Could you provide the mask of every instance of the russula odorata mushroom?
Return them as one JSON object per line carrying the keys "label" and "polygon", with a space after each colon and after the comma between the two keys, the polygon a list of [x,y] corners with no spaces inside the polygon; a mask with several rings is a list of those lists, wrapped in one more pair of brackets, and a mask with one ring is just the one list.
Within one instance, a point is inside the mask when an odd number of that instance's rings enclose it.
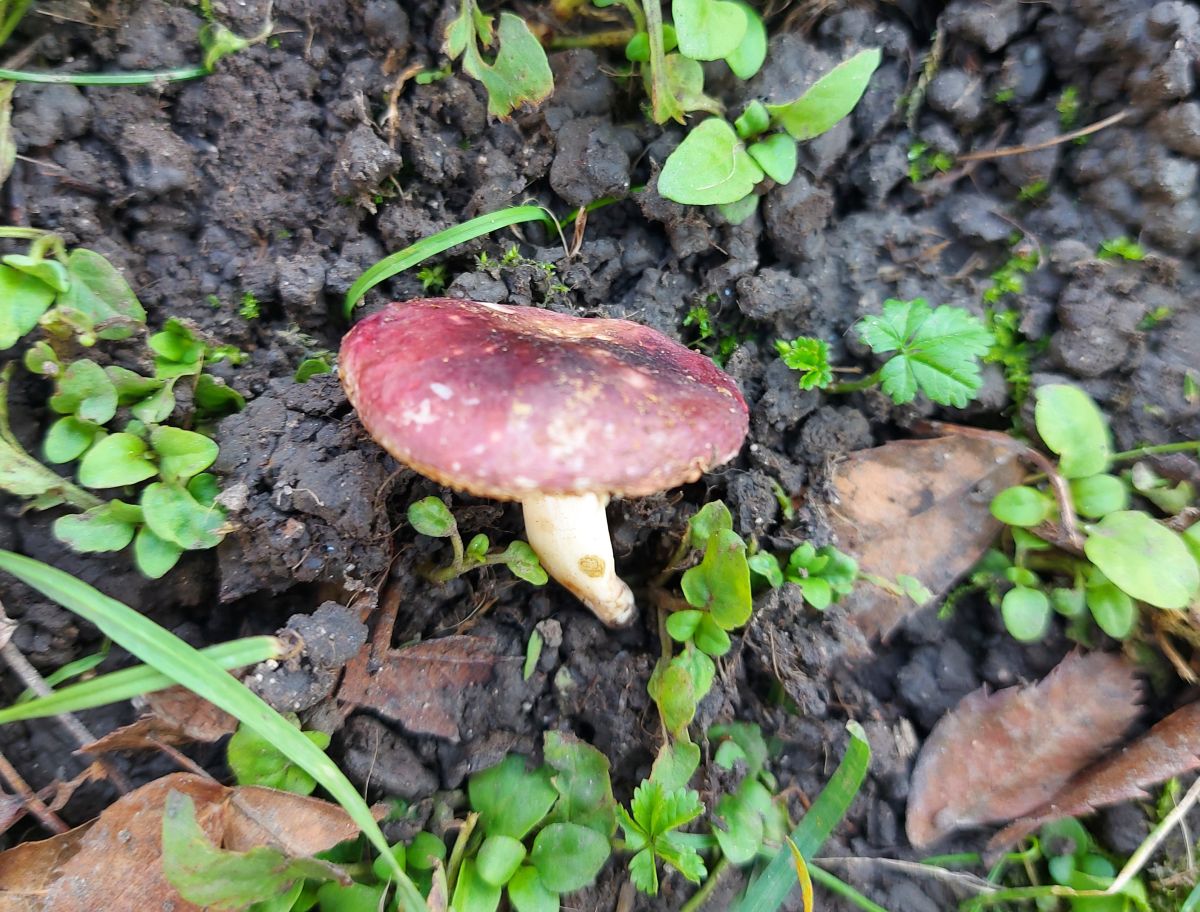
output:
{"label": "russula odorata mushroom", "polygon": [[605,509],[610,496],[646,496],[698,479],[703,472],[736,456],[748,429],[748,409],[734,381],[705,357],[674,342],[653,329],[623,320],[580,318],[533,308],[439,298],[391,304],[358,323],[346,336],[340,354],[339,373],[349,399],[370,435],[398,460],[439,483],[477,496],[522,502],[528,540],[546,571],[611,626],[627,624],[634,616],[634,595],[616,574]]}

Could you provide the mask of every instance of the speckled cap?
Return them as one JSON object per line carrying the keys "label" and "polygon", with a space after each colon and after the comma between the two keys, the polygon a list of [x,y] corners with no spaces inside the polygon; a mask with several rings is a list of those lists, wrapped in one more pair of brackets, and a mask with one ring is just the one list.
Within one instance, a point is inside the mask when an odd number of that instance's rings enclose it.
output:
{"label": "speckled cap", "polygon": [[393,303],[358,323],[345,337],[339,358],[340,377],[349,399],[370,435],[399,461],[446,486],[493,499],[520,499],[531,493],[559,495],[593,493],[641,497],[689,482],[737,455],[748,429],[748,408],[734,381],[707,358],[674,342],[653,329],[623,320],[572,317],[544,310],[442,298]]}

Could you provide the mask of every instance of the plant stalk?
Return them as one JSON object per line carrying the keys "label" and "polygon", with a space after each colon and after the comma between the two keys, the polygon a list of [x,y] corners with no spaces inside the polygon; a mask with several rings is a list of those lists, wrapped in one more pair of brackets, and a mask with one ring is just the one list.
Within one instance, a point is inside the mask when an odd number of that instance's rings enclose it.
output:
{"label": "plant stalk", "polygon": [[882,372],[881,369],[858,380],[832,384],[825,387],[825,391],[834,394],[845,394],[860,391],[870,387],[878,382]]}

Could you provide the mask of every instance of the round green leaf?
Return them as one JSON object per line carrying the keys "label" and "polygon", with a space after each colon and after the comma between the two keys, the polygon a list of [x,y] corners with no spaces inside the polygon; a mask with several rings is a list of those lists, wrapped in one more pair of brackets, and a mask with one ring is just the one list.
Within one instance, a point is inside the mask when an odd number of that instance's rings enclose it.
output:
{"label": "round green leaf", "polygon": [[531,863],[537,871],[542,885],[553,893],[569,893],[591,884],[609,856],[611,849],[608,839],[594,830],[573,823],[553,823],[541,830],[536,837],[530,856]]}
{"label": "round green leaf", "polygon": [[143,525],[137,532],[134,542],[134,553],[136,566],[149,579],[159,579],[172,569],[183,553],[183,549],[171,542],[166,541],[156,535],[147,527]]}
{"label": "round green leaf", "polygon": [[740,138],[748,140],[753,138],[768,130],[770,126],[770,115],[762,101],[755,99],[750,102],[742,113],[734,122],[735,130]]}
{"label": "round green leaf", "polygon": [[61,516],[53,523],[54,536],[77,552],[86,553],[115,552],[127,546],[134,537],[135,526],[119,518],[110,505],[106,504],[80,513]]}
{"label": "round green leaf", "polygon": [[1045,633],[1050,617],[1050,607],[1048,598],[1042,591],[1023,587],[1015,587],[1005,594],[1001,604],[1001,611],[1005,627],[1014,638],[1023,642],[1033,642],[1039,640]]}
{"label": "round green leaf", "polygon": [[801,97],[789,103],[767,106],[770,113],[796,140],[803,141],[819,135],[829,130],[852,111],[866,90],[872,75],[881,62],[881,52],[877,49],[869,49],[860,52],[837,66],[811,86]]}
{"label": "round green leaf", "polygon": [[489,884],[498,887],[508,883],[526,857],[526,847],[518,840],[512,837],[501,835],[493,835],[487,837],[480,848],[476,859],[477,869],[480,877]]}
{"label": "round green leaf", "polygon": [[62,464],[79,458],[93,442],[100,429],[96,424],[68,415],[56,421],[48,430],[43,447],[44,454],[47,461],[54,464]]}
{"label": "round green leaf", "polygon": [[1084,548],[1086,555],[1101,572],[1128,595],[1156,607],[1167,609],[1185,609],[1200,589],[1200,569],[1181,536],[1139,511],[1118,511],[1107,515],[1098,523],[1087,528],[1088,535]]}
{"label": "round green leaf", "polygon": [[668,157],[659,175],[657,189],[663,197],[685,205],[713,205],[733,203],[747,196],[763,177],[763,170],[750,156],[730,124],[717,117],[711,117],[697,125]]}
{"label": "round green leaf", "polygon": [[666,623],[668,634],[678,642],[685,642],[693,637],[703,616],[700,610],[690,609],[671,613],[668,617]]}
{"label": "round green leaf", "polygon": [[439,498],[430,496],[413,503],[408,508],[407,515],[409,522],[419,533],[433,537],[448,537],[456,531],[456,523],[448,508]]}
{"label": "round green leaf", "polygon": [[117,340],[127,338],[145,325],[145,311],[126,281],[107,259],[95,252],[80,248],[71,252],[66,265],[69,275],[70,287],[60,300],[62,305],[85,315],[97,327],[97,337],[107,340]]}
{"label": "round green leaf", "polygon": [[1062,384],[1049,384],[1038,388],[1036,392],[1035,420],[1038,433],[1048,448],[1059,456],[1059,470],[1068,479],[1083,478],[1100,474],[1108,468],[1111,460],[1111,439],[1105,418],[1093,400],[1078,387]]}
{"label": "round green leaf", "polygon": [[[502,888],[488,883],[480,876],[476,860],[467,857],[462,863],[454,889],[451,904],[455,912],[494,912],[498,908],[502,894]],[[365,907],[373,910],[378,907]]]}
{"label": "round green leaf", "polygon": [[[385,856],[381,855],[374,859],[372,866],[372,872],[379,881],[386,882],[392,879],[394,875],[390,864]],[[390,853],[402,870],[406,869],[407,847],[402,841],[392,845]]]}
{"label": "round green leaf", "polygon": [[1055,505],[1054,500],[1035,488],[1020,485],[1007,488],[996,495],[991,504],[990,510],[994,517],[1007,525],[1021,527],[1032,527],[1038,525],[1054,513]]}
{"label": "round green leaf", "polygon": [[92,488],[109,488],[135,484],[156,475],[158,470],[156,465],[148,459],[146,443],[132,434],[122,432],[109,435],[95,443],[84,455],[80,463],[78,475],[80,484]]}
{"label": "round green leaf", "polygon": [[767,175],[779,184],[788,184],[794,176],[797,164],[797,142],[785,133],[775,133],[749,146],[748,153],[759,165]]}
{"label": "round green leaf", "polygon": [[174,392],[174,380],[164,382],[156,381],[162,383],[158,389],[132,405],[130,411],[135,417],[143,422],[151,424],[157,424],[167,420],[174,410],[176,403]]}
{"label": "round green leaf", "polygon": [[1102,584],[1088,586],[1086,592],[1086,603],[1100,629],[1114,639],[1124,639],[1132,631],[1136,618],[1136,606],[1132,598],[1107,579]]}
{"label": "round green leaf", "polygon": [[691,671],[678,655],[666,666],[660,677],[654,698],[658,704],[663,723],[671,733],[677,735],[685,730],[695,716],[698,699]]}
{"label": "round green leaf", "polygon": [[727,631],[747,623],[752,609],[752,600],[745,542],[730,529],[722,529],[710,536],[702,563],[686,571],[681,580],[681,588],[688,603],[697,608],[710,611],[715,622]]}
{"label": "round green leaf", "polygon": [[672,19],[681,53],[692,60],[717,60],[736,54],[745,37],[748,27],[748,17],[744,8],[739,4],[722,0],[671,0]]}
{"label": "round green leaf", "polygon": [[66,292],[69,287],[69,278],[66,268],[60,263],[54,259],[37,258],[24,254],[10,254],[3,257],[3,263],[21,272],[38,279],[59,293]]}
{"label": "round green leaf", "polygon": [[1100,474],[1083,478],[1072,479],[1069,483],[1072,498],[1076,511],[1082,516],[1093,519],[1098,519],[1110,513],[1126,509],[1129,504],[1129,492],[1125,484],[1120,478],[1107,474]]}
{"label": "round green leaf", "polygon": [[56,385],[56,391],[49,401],[50,407],[60,414],[73,414],[78,418],[98,424],[105,424],[114,417],[118,403],[117,390],[102,367],[88,359],[80,359],[69,364]]}
{"label": "round green leaf", "polygon": [[702,549],[706,547],[711,536],[719,530],[732,530],[733,526],[731,513],[728,507],[720,500],[707,503],[696,512],[690,519],[688,524],[691,546],[698,549]]}
{"label": "round green leaf", "polygon": [[481,533],[474,535],[466,547],[465,553],[468,558],[478,561],[482,561],[485,557],[490,546],[490,539],[486,534]]}
{"label": "round green leaf", "polygon": [[557,894],[548,890],[541,882],[536,869],[530,866],[522,866],[513,876],[507,886],[508,897],[515,912],[560,912],[560,901]]}
{"label": "round green leaf", "polygon": [[1085,591],[1079,589],[1054,588],[1050,594],[1050,601],[1053,608],[1057,613],[1069,618],[1075,618],[1081,616],[1087,607]]}
{"label": "round green leaf", "polygon": [[797,580],[805,599],[815,610],[822,611],[827,609],[833,600],[833,593],[829,582],[819,577],[811,577]]}
{"label": "round green leaf", "polygon": [[446,857],[446,846],[442,839],[427,831],[421,831],[414,836],[407,850],[407,864],[410,869],[421,871],[433,870],[437,861],[444,861]]}
{"label": "round green leaf", "polygon": [[150,436],[151,446],[159,456],[160,475],[167,481],[185,481],[212,465],[218,454],[218,445],[211,439],[201,434],[169,426],[161,426],[154,429]]}
{"label": "round green leaf", "polygon": [[536,586],[547,584],[548,576],[535,552],[527,542],[520,540],[515,540],[508,545],[501,556],[503,562],[513,574],[519,578]]}
{"label": "round green leaf", "polygon": [[157,536],[186,550],[213,548],[223,540],[223,534],[219,531],[225,520],[224,513],[219,508],[202,505],[184,488],[176,485],[157,482],[147,486],[142,493],[141,504],[146,524]]}
{"label": "round green leaf", "polygon": [[717,624],[709,614],[703,614],[695,632],[693,640],[697,649],[710,656],[722,656],[729,652],[732,644],[728,633]]}
{"label": "round green leaf", "polygon": [[726,63],[737,77],[744,80],[752,78],[762,66],[767,52],[767,32],[764,24],[757,11],[745,3],[740,2],[736,4],[742,8],[746,16],[747,28],[742,40],[734,51],[725,57]]}
{"label": "round green leaf", "polygon": [[39,279],[7,266],[0,266],[0,301],[4,302],[0,309],[0,350],[11,348],[17,341],[36,327],[39,319],[49,308],[55,297],[55,291]]}

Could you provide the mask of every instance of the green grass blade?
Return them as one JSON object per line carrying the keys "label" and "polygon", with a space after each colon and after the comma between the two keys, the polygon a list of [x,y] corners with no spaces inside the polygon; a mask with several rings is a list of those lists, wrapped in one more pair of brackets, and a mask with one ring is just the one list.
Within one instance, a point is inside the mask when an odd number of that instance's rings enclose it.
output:
{"label": "green grass blade", "polygon": [[[810,861],[845,814],[861,786],[869,766],[871,751],[861,726],[851,721],[847,727],[852,737],[845,756],[832,777],[790,836],[806,861]],[[790,849],[785,845],[775,855],[759,877],[751,883],[738,905],[734,907],[737,912],[772,912],[780,907],[797,884]]]}
{"label": "green grass blade", "polygon": [[160,71],[142,71],[110,73],[33,72],[0,68],[0,79],[16,82],[51,84],[67,84],[81,86],[118,86],[156,84],[196,79],[209,75],[209,71],[201,65]]}
{"label": "green grass blade", "polygon": [[867,912],[888,912],[887,909],[877,904],[856,889],[825,870],[815,865],[808,864],[809,872],[814,882],[820,884],[829,891],[843,898]]}
{"label": "green grass blade", "polygon": [[[69,681],[86,673],[99,666],[108,657],[111,641],[106,638],[97,652],[65,664],[44,677],[44,684],[52,690]],[[25,689],[14,702],[19,703],[25,703],[37,698],[37,694],[31,689]]]}
{"label": "green grass blade", "polygon": [[[107,705],[170,687],[175,683],[171,678],[144,664],[97,676],[93,680],[65,686],[47,696],[31,698],[0,710],[0,724],[58,715]],[[278,638],[271,636],[258,636],[233,641],[204,649],[202,653],[226,671],[281,657],[286,647]]]}
{"label": "green grass blade", "polygon": [[227,712],[274,745],[329,792],[388,862],[405,912],[425,912],[424,899],[392,855],[387,842],[364,799],[328,756],[263,700],[222,669],[217,663],[136,611],[62,571],[31,558],[0,549],[0,568],[97,626],[101,632],[142,661]]}
{"label": "green grass blade", "polygon": [[529,205],[514,207],[485,214],[422,239],[410,246],[388,256],[369,267],[355,282],[346,294],[344,309],[346,317],[350,316],[355,306],[367,292],[376,285],[420,263],[430,257],[499,229],[523,222],[541,221],[553,228],[557,223],[541,207]]}
{"label": "green grass blade", "polygon": [[1180,912],[1198,912],[1200,909],[1200,883],[1198,883],[1189,894],[1180,908]]}

